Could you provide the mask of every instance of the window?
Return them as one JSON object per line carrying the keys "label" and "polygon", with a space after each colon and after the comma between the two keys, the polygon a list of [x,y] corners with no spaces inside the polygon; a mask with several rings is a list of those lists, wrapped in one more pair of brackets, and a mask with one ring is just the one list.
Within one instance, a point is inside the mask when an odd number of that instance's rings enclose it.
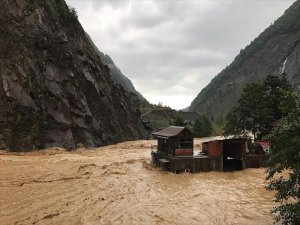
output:
{"label": "window", "polygon": [[191,138],[187,138],[189,139],[180,139],[179,148],[193,148],[193,142]]}

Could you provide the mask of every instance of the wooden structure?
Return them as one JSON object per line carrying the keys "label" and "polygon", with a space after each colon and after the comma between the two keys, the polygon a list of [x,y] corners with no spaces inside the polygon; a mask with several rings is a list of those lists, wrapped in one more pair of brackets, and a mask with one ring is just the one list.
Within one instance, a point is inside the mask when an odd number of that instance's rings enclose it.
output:
{"label": "wooden structure", "polygon": [[192,132],[185,128],[172,126],[152,134],[158,140],[157,151],[152,153],[152,163],[163,168],[164,170],[168,170],[175,173],[182,171],[196,172],[205,171],[226,171],[241,170],[247,168],[254,168],[266,166],[266,162],[267,156],[264,154],[249,154],[247,150],[247,144],[245,139],[237,138],[232,139],[216,140],[206,142],[202,144],[202,153],[198,155],[194,155],[193,144],[193,136]]}
{"label": "wooden structure", "polygon": [[175,126],[171,126],[167,128],[153,133],[152,135],[157,138],[158,142],[157,151],[160,152],[165,153],[172,156],[192,156],[193,154],[193,133],[184,127]]}
{"label": "wooden structure", "polygon": [[153,133],[153,136],[158,140],[157,151],[152,153],[152,162],[153,164],[161,167],[162,169],[177,173],[181,171],[197,172],[202,171],[222,171],[223,167],[223,163],[220,157],[194,156],[193,141],[193,133],[184,127],[172,126]]}

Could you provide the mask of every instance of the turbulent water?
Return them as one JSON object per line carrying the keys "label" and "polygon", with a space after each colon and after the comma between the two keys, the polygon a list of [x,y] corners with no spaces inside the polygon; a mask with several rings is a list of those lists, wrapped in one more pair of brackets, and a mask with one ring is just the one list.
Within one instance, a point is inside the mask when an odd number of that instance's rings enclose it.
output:
{"label": "turbulent water", "polygon": [[252,224],[272,224],[273,219],[269,212],[273,206],[272,199],[274,193],[264,190],[265,169],[248,169],[243,171],[223,173],[219,172],[195,173],[196,174],[184,173],[177,175],[154,168],[150,164],[151,145],[155,145],[155,141],[137,141],[123,143],[88,151],[80,149],[73,152],[67,152],[61,149],[50,149],[34,153],[16,154],[1,152],[0,157],[0,224],[127,224]]}

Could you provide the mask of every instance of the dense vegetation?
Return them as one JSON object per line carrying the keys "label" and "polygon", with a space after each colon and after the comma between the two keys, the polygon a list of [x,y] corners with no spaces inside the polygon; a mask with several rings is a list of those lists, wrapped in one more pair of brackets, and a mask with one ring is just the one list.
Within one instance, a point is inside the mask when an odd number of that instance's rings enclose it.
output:
{"label": "dense vegetation", "polygon": [[205,115],[200,115],[197,120],[196,120],[194,125],[193,128],[194,135],[197,137],[206,137],[211,136],[213,132],[213,128],[211,123]]}
{"label": "dense vegetation", "polygon": [[150,103],[146,100],[145,99],[140,101],[140,109],[142,113],[142,114],[150,111],[153,109],[166,109],[170,110],[172,109],[168,106],[163,105],[160,101],[159,104],[154,104]]}
{"label": "dense vegetation", "polygon": [[173,119],[172,125],[177,126],[186,126],[185,122],[182,116],[178,115],[177,115],[174,120]]}
{"label": "dense vegetation", "polygon": [[213,131],[212,135],[217,136],[224,135],[224,133],[226,121],[222,116],[215,118],[214,120],[214,117],[211,123],[212,125],[212,133]]}
{"label": "dense vegetation", "polygon": [[174,110],[167,106],[165,106],[161,103],[157,104],[152,104],[146,101],[141,100],[140,103],[140,109],[142,113],[142,118],[149,123],[152,129],[149,129],[150,132],[164,128],[170,126],[183,126],[187,128],[193,132],[196,137],[205,137],[215,135],[223,135],[225,120],[221,117],[220,117],[212,121],[209,120],[205,115],[194,112],[188,112],[178,111]]}
{"label": "dense vegetation", "polygon": [[145,122],[151,127],[150,132],[164,128],[170,126],[183,126],[187,128],[193,132],[196,137],[205,137],[213,135],[218,135],[222,134],[223,129],[222,128],[222,120],[218,120],[211,122],[205,115],[201,115],[195,112],[189,112],[177,111],[170,108],[171,107],[163,106],[161,103],[157,105],[148,103],[147,101],[141,101],[140,105],[140,109],[142,113],[142,117]]}
{"label": "dense vegetation", "polygon": [[249,84],[245,87],[237,104],[228,115],[225,130],[225,134],[230,135],[228,134],[242,135],[246,136],[250,132],[254,135],[255,139],[260,139],[270,133],[274,126],[274,124],[285,116],[287,112],[283,106],[283,102],[286,102],[286,96],[292,92],[291,87],[288,82],[285,74],[281,74],[277,75],[268,75],[266,79],[261,83],[255,83]]}
{"label": "dense vegetation", "polygon": [[[276,220],[280,221],[284,224],[300,224],[300,150],[300,102],[295,95],[288,96],[296,100],[296,104],[291,108],[289,108],[289,113],[283,120],[280,126],[276,127],[268,137],[272,144],[272,146],[268,162],[268,173],[267,180],[269,180],[268,190],[276,191],[275,202],[280,204],[271,211],[277,215]],[[281,175],[283,171],[289,172],[287,176],[283,176]]]}
{"label": "dense vegetation", "polygon": [[[232,112],[228,115],[225,128],[226,134],[244,135],[246,136],[249,132],[253,133],[256,139],[265,138],[269,140],[272,146],[270,151],[268,163],[268,174],[267,179],[269,182],[266,189],[276,191],[275,202],[280,204],[271,211],[276,214],[276,220],[280,221],[284,224],[300,224],[300,125],[300,101],[298,96],[292,91],[291,87],[286,78],[285,74],[271,75],[267,76],[266,80],[260,83],[253,83],[246,86],[243,91],[237,105],[233,108]],[[288,174],[285,176],[280,176],[284,170]]]}

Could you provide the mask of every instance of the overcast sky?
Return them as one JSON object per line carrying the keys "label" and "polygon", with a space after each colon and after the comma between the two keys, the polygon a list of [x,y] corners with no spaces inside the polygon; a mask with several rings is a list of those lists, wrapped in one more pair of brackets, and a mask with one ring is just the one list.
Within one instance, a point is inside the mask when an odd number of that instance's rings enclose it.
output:
{"label": "overcast sky", "polygon": [[131,80],[138,91],[152,103],[160,102],[175,109],[186,108],[202,89],[225,67],[231,63],[237,54],[266,28],[285,12],[285,11],[295,0],[154,0],[65,0],[68,4],[76,9],[81,23],[101,51],[111,56],[115,63],[127,77]]}

